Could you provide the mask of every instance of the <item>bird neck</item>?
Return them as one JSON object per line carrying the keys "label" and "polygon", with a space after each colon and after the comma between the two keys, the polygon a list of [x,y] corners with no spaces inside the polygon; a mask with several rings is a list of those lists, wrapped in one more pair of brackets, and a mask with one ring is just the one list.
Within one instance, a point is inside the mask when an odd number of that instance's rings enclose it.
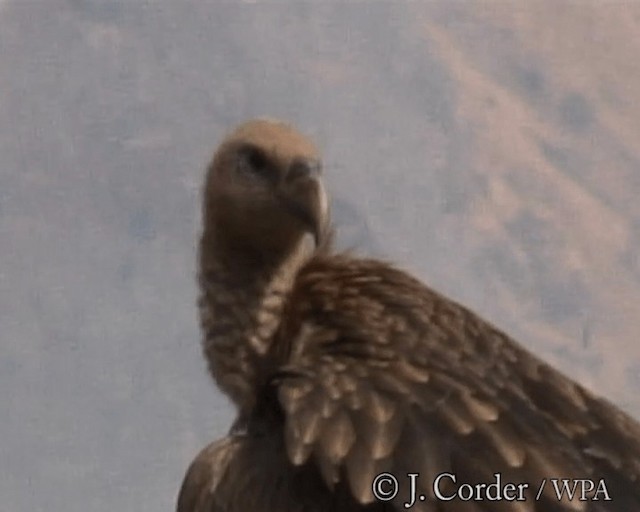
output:
{"label": "bird neck", "polygon": [[308,246],[302,241],[287,257],[278,259],[259,257],[249,253],[224,251],[204,234],[202,238],[200,249],[199,301],[200,319],[203,336],[203,349],[211,374],[218,385],[235,403],[242,411],[253,407],[257,390],[264,379],[265,360],[268,356],[273,338],[280,324],[286,300],[292,288],[298,271],[311,255]]}

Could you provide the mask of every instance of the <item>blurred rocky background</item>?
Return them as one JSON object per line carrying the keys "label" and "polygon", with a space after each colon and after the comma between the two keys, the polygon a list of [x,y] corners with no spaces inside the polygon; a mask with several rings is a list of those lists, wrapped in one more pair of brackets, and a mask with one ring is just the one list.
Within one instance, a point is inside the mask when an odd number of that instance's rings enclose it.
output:
{"label": "blurred rocky background", "polygon": [[289,119],[321,145],[343,246],[398,262],[438,289],[480,312],[536,353],[638,417],[640,411],[640,3],[619,1],[447,1],[423,3],[250,3],[155,0],[5,0],[0,3],[0,497],[5,511],[171,510],[185,467],[202,445],[225,433],[233,415],[228,403],[210,384],[200,353],[195,302],[195,244],[199,228],[199,189],[206,163],[224,132],[245,118],[267,115]]}

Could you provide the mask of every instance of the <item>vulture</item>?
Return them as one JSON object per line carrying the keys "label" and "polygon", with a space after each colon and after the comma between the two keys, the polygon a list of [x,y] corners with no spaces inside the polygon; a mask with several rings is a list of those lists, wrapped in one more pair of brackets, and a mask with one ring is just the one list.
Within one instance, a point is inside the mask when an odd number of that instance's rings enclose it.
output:
{"label": "vulture", "polygon": [[237,408],[237,417],[227,436],[205,447],[189,466],[177,499],[177,512],[455,511],[460,512],[640,512],[640,424],[609,402],[595,395],[547,364],[478,315],[388,263],[333,250],[331,241],[333,231],[319,152],[313,142],[286,122],[259,118],[240,125],[223,140],[208,167],[203,194],[203,228],[199,244],[199,310],[203,350],[212,378]]}

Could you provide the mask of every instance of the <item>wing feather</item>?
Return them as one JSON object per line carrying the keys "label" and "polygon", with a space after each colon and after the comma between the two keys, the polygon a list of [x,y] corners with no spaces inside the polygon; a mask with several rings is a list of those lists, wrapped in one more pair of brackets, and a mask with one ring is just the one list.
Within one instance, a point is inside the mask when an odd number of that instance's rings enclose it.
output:
{"label": "wing feather", "polygon": [[334,258],[327,262],[316,261],[299,275],[290,310],[281,334],[291,347],[285,368],[295,377],[280,379],[277,392],[285,417],[286,443],[291,462],[296,466],[312,460],[330,487],[345,479],[358,503],[372,503],[371,483],[377,472],[420,473],[418,492],[425,493],[425,502],[416,503],[417,510],[504,510],[508,512],[623,510],[617,505],[601,502],[558,501],[549,488],[538,503],[530,493],[526,502],[455,502],[455,506],[436,501],[431,484],[440,472],[453,472],[478,484],[496,473],[524,482],[536,489],[542,478],[597,478],[606,474],[626,510],[640,510],[640,428],[636,422],[604,400],[597,398],[517,345],[511,339],[463,307],[437,294],[403,273],[377,262]]}
{"label": "wing feather", "polygon": [[214,497],[217,489],[240,446],[240,438],[233,436],[229,436],[208,445],[200,452],[191,464],[188,469],[179,492],[177,503],[177,512],[224,512],[215,506]]}

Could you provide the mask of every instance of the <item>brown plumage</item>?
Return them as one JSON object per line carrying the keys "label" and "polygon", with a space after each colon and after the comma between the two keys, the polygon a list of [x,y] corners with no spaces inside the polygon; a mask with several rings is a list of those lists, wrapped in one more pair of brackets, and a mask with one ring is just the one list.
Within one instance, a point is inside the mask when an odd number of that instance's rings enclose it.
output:
{"label": "brown plumage", "polygon": [[[200,247],[200,308],[204,351],[216,383],[238,406],[238,418],[229,436],[205,448],[188,469],[178,501],[178,512],[315,511],[405,510],[403,503],[411,501],[408,473],[419,473],[413,510],[537,512],[570,511],[640,511],[640,425],[609,402],[596,397],[519,346],[516,342],[470,311],[386,263],[333,253],[329,248],[329,218],[316,147],[291,127],[277,121],[255,120],[241,126],[224,140],[209,167],[204,194],[204,227]],[[433,483],[438,473],[455,473],[458,483],[493,483],[498,472],[503,483],[527,483],[523,501],[443,501],[434,494]],[[590,493],[598,501],[557,500],[550,480],[535,499],[543,478],[603,479],[607,495]],[[393,501],[380,502],[372,495],[372,481],[381,472],[396,474],[401,490]],[[447,496],[453,492],[449,484],[439,488]]]}

